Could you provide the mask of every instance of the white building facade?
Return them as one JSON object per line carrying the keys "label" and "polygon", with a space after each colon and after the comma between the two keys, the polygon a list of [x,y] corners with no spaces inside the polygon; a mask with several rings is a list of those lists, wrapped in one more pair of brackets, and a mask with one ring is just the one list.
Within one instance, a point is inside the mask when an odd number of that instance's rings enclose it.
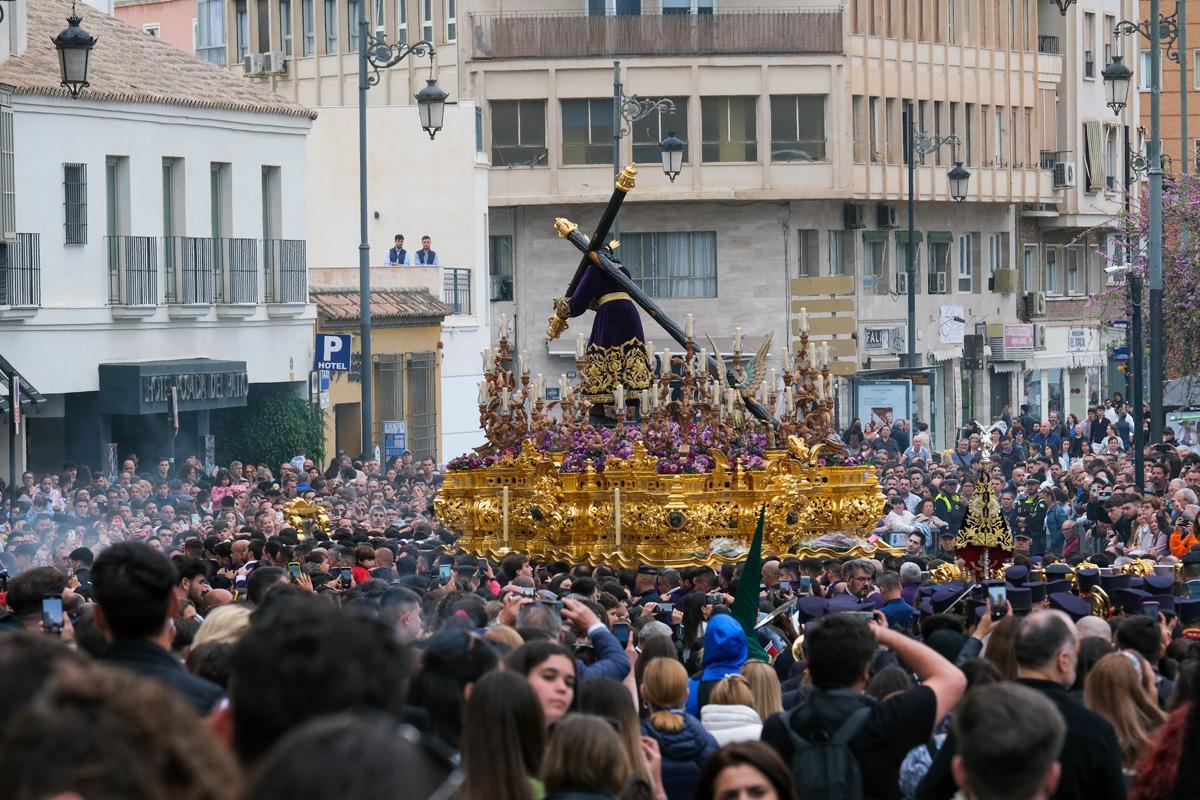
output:
{"label": "white building facade", "polygon": [[[0,353],[46,401],[27,410],[18,442],[18,468],[56,469],[64,458],[101,466],[108,442],[150,458],[171,453],[202,455],[211,410],[242,407],[257,387],[276,383],[304,393],[312,363],[314,311],[307,301],[305,242],[305,140],[313,120],[310,113],[86,7],[83,26],[99,39],[92,56],[91,85],[75,100],[57,88],[57,58],[46,32],[65,26],[67,3],[47,1],[28,8],[28,46],[24,53],[0,65],[0,84],[8,155],[0,171],[11,170],[12,230],[3,231],[3,301],[0,305]],[[120,76],[138,76],[136,88]]]}

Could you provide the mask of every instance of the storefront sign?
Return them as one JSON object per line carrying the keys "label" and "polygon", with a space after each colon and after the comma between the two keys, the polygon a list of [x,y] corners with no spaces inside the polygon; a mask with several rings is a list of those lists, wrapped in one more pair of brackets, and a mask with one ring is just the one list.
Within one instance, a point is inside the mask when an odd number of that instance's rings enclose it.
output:
{"label": "storefront sign", "polygon": [[390,458],[402,455],[407,448],[407,421],[383,421],[382,426],[384,441],[384,458]]}
{"label": "storefront sign", "polygon": [[1067,347],[1068,352],[1081,352],[1088,350],[1088,340],[1087,329],[1083,328],[1072,328],[1068,330]]}
{"label": "storefront sign", "polygon": [[245,406],[249,391],[249,381],[245,362],[202,359],[110,364],[99,365],[101,413],[110,414],[139,415],[144,414],[186,412]]}
{"label": "storefront sign", "polygon": [[1004,324],[1003,329],[1003,342],[1005,350],[1032,350],[1034,346],[1034,326],[1030,324]]}

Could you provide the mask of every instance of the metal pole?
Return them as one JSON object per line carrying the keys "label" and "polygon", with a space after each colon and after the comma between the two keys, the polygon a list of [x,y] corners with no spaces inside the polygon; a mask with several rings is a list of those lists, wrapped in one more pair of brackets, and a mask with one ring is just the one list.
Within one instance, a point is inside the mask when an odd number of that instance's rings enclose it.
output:
{"label": "metal pole", "polygon": [[1149,397],[1150,407],[1150,435],[1152,443],[1161,442],[1163,423],[1163,391],[1164,357],[1162,316],[1163,300],[1163,239],[1162,192],[1163,176],[1161,154],[1160,102],[1161,88],[1161,29],[1160,0],[1150,0],[1149,17],[1150,30],[1151,110],[1151,131],[1148,145],[1149,167],[1149,229],[1148,256],[1150,343]]}
{"label": "metal pole", "polygon": [[8,495],[14,510],[16,506],[16,494],[12,488],[20,481],[17,472],[17,446],[16,419],[19,412],[19,398],[13,390],[15,382],[15,374],[6,375],[10,408],[8,425],[9,465]]}
{"label": "metal pole", "polygon": [[360,233],[359,256],[360,352],[361,427],[362,451],[363,458],[370,458],[373,451],[373,377],[371,343],[371,315],[370,306],[371,288],[370,265],[370,246],[368,240],[367,125],[366,102],[368,86],[367,78],[368,24],[365,18],[360,22],[359,71],[359,167]]}
{"label": "metal pole", "polygon": [[905,102],[905,112],[907,120],[905,127],[908,174],[907,240],[906,247],[907,299],[907,367],[912,368],[917,366],[916,351],[916,272],[914,240],[915,168],[915,142],[916,134],[912,100]]}
{"label": "metal pole", "polygon": [[[623,95],[620,70],[620,60],[613,60],[613,104],[612,115],[613,137],[613,172],[614,178],[621,172],[620,155],[621,125],[622,120],[621,109],[621,102]],[[619,223],[616,215],[614,215],[610,228],[611,238],[619,238]]]}
{"label": "metal pole", "polygon": [[[1130,303],[1130,323],[1127,332],[1127,342],[1129,357],[1127,362],[1128,394],[1133,412],[1133,440],[1135,475],[1135,483],[1140,494],[1145,488],[1143,429],[1143,401],[1142,372],[1144,347],[1142,333],[1142,289],[1140,276],[1130,271],[1127,275]],[[1130,126],[1124,127],[1125,143],[1125,176],[1126,190],[1124,202],[1127,219],[1131,210],[1131,187],[1135,182],[1132,167],[1132,151],[1129,138]],[[1133,251],[1134,242],[1127,229],[1124,246],[1126,262]]]}
{"label": "metal pole", "polygon": [[1187,80],[1188,70],[1187,65],[1189,54],[1187,49],[1186,28],[1186,0],[1176,0],[1176,8],[1178,28],[1176,52],[1179,56],[1180,74],[1180,105],[1181,173],[1187,175],[1190,169],[1189,163],[1194,156],[1189,142],[1188,123],[1188,94],[1189,88]]}

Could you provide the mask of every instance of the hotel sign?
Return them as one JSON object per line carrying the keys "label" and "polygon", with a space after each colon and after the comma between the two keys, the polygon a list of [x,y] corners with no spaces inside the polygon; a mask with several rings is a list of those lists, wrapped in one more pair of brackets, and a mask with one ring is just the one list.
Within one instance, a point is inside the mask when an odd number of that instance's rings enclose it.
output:
{"label": "hotel sign", "polygon": [[244,406],[248,397],[249,381],[245,362],[204,359],[108,364],[99,365],[101,413],[132,415],[166,413],[171,410],[171,398],[174,391],[180,412],[209,410]]}

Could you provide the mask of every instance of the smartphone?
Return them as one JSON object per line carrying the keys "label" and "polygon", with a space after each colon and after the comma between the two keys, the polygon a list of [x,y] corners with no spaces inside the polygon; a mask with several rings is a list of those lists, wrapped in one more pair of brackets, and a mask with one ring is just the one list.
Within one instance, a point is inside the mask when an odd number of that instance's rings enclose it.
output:
{"label": "smartphone", "polygon": [[1153,619],[1157,619],[1159,614],[1160,604],[1158,601],[1144,601],[1142,605],[1142,615],[1149,617]]}
{"label": "smartphone", "polygon": [[341,583],[343,587],[350,587],[352,583],[352,570],[348,567],[343,567],[341,570]]}
{"label": "smartphone", "polygon": [[489,566],[487,559],[479,559],[478,564],[478,568],[481,573],[486,573]]}
{"label": "smartphone", "polygon": [[1008,613],[1008,586],[987,586],[988,602],[988,607],[991,611],[992,619],[1003,619],[1004,615]]}
{"label": "smartphone", "polygon": [[549,581],[548,570],[545,566],[539,566],[535,571],[535,577],[541,584]]}
{"label": "smartphone", "polygon": [[630,626],[626,623],[615,623],[612,628],[612,632],[623,649],[627,647],[630,635]]}
{"label": "smartphone", "polygon": [[439,580],[442,585],[446,584],[451,580],[453,570],[452,565],[443,563],[439,565]]}
{"label": "smartphone", "polygon": [[711,594],[706,597],[706,605],[719,605],[723,603],[724,599],[721,595],[717,594]]}
{"label": "smartphone", "polygon": [[537,590],[532,587],[517,587],[521,595],[531,598],[536,597]]}
{"label": "smartphone", "polygon": [[791,582],[787,580],[779,580],[778,587],[779,591],[791,591]]}
{"label": "smartphone", "polygon": [[293,580],[297,580],[301,574],[301,566],[300,562],[288,562],[288,568]]}
{"label": "smartphone", "polygon": [[660,614],[671,614],[674,610],[674,603],[664,603],[660,602],[656,604],[657,612]]}
{"label": "smartphone", "polygon": [[61,636],[63,628],[63,603],[61,595],[47,595],[42,598],[42,620],[44,633],[54,636]]}
{"label": "smartphone", "polygon": [[811,576],[805,575],[800,577],[800,586],[802,591],[806,593],[812,592],[811,591],[812,580]]}
{"label": "smartphone", "polygon": [[856,617],[861,618],[869,622],[873,621],[875,619],[873,611],[851,611],[846,613],[848,613]]}
{"label": "smartphone", "polygon": [[192,524],[198,524],[200,521],[200,515],[196,513],[192,513],[191,518]]}

